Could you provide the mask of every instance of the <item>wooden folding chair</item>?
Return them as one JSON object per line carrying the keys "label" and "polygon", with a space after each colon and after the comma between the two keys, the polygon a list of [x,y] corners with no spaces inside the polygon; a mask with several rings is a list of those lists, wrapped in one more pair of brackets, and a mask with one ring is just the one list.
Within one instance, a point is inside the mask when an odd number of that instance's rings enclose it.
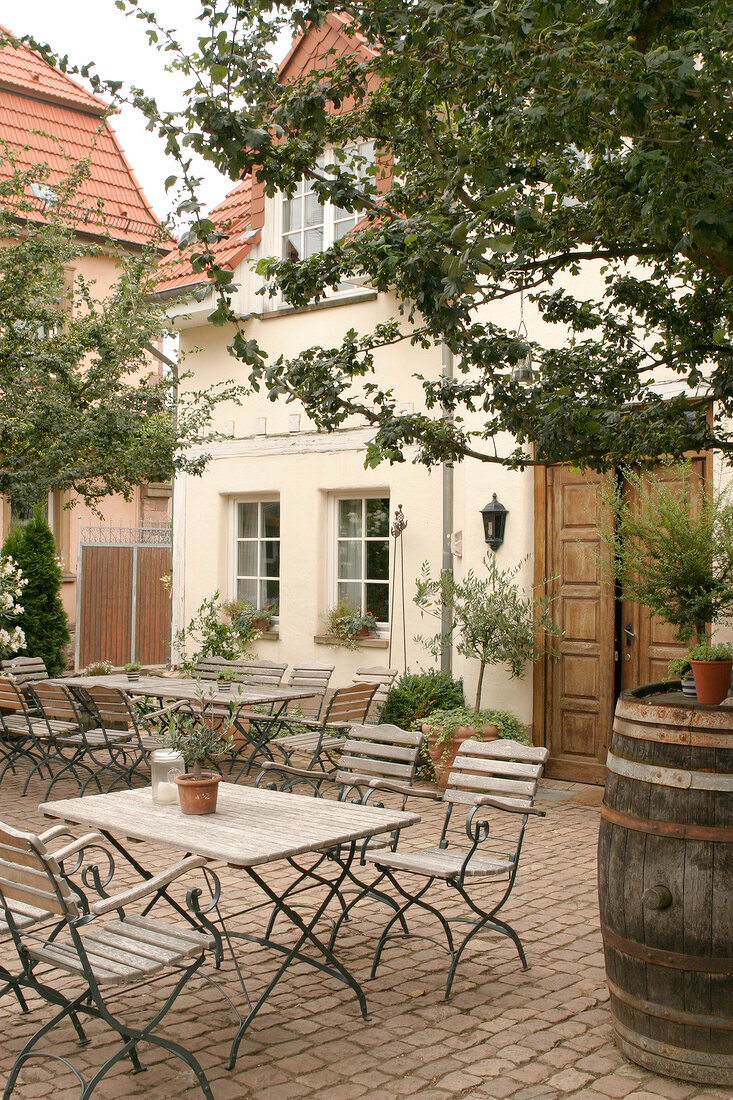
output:
{"label": "wooden folding chair", "polygon": [[[16,1057],[4,1093],[4,1100],[9,1100],[21,1070],[29,1058],[47,1057],[62,1061],[75,1075],[82,1086],[81,1097],[86,1100],[110,1069],[124,1057],[129,1057],[136,1071],[141,1069],[136,1047],[142,1042],[161,1047],[185,1062],[194,1074],[206,1099],[215,1100],[205,1074],[197,1059],[184,1046],[159,1034],[156,1029],[186,984],[204,962],[207,951],[214,949],[215,940],[189,925],[182,927],[149,916],[128,914],[127,906],[159,892],[161,888],[207,862],[202,857],[188,857],[175,867],[119,893],[92,903],[85,912],[55,858],[40,838],[0,823],[0,911],[12,936],[23,968],[20,982],[59,1010],[33,1034]],[[54,1051],[40,1051],[37,1044],[68,1016],[82,1039],[87,1039],[78,1018],[85,1014],[101,1021],[120,1037],[120,1044],[88,1081],[72,1064]],[[111,990],[147,984],[168,971],[176,974],[172,991],[143,1027],[119,1018],[112,1003]],[[48,937],[27,929],[23,913],[29,906],[57,923]],[[54,970],[81,980],[81,992],[64,993],[52,983]],[[51,975],[36,973],[39,965],[52,968]],[[102,920],[109,913],[117,913],[117,920]],[[137,998],[137,1007],[144,1007],[147,999]]]}
{"label": "wooden folding chair", "polygon": [[[508,739],[482,743],[471,739],[464,741],[454,763],[443,798],[447,810],[438,846],[414,851],[399,849],[386,852],[365,852],[365,860],[375,865],[381,876],[369,889],[373,891],[386,878],[404,901],[390,917],[377,944],[372,969],[373,978],[388,939],[413,933],[391,931],[398,922],[404,927],[406,914],[415,907],[435,918],[443,929],[451,959],[444,996],[448,1000],[459,959],[474,936],[485,928],[509,937],[516,947],[523,969],[527,969],[526,957],[518,934],[508,923],[497,916],[510,895],[515,882],[526,826],[530,815],[545,816],[532,803],[549,753],[546,748],[523,745]],[[464,902],[467,913],[451,918],[445,916],[439,903],[431,906],[424,898],[435,881],[449,888]],[[487,879],[501,883],[498,900],[486,908],[480,897],[480,888]],[[505,816],[500,825],[510,825],[510,836],[497,836],[490,828],[485,811],[490,808]],[[455,839],[450,830],[452,813],[456,806],[467,806],[467,816],[458,836],[464,835],[463,843]],[[471,925],[459,944],[455,942],[452,925]],[[372,785],[375,789],[388,789],[389,785],[377,779]]]}

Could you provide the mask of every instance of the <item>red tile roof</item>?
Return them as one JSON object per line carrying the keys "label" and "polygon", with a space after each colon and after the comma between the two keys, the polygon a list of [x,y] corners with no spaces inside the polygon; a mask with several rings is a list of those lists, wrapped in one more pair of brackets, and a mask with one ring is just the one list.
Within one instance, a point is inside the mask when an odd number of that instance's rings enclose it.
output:
{"label": "red tile roof", "polygon": [[[0,140],[11,148],[18,168],[46,162],[50,170],[47,184],[52,186],[64,177],[75,162],[84,157],[90,157],[90,175],[83,180],[77,193],[78,219],[84,230],[92,234],[107,233],[121,242],[141,244],[150,240],[158,226],[158,221],[140,186],[110,125],[102,119],[108,106],[21,43],[17,47],[7,44],[0,48]],[[10,174],[10,166],[0,160],[0,174]],[[96,210],[100,201],[103,205],[103,219]],[[43,203],[38,201],[39,219],[43,212]],[[11,34],[0,26],[1,33]]]}
{"label": "red tile roof", "polygon": [[[260,238],[259,231],[264,224],[264,189],[262,183],[248,176],[238,184],[208,216],[221,229],[225,222],[227,237],[212,248],[218,265],[234,270]],[[349,15],[330,13],[320,28],[311,28],[297,37],[279,67],[279,79],[283,82],[298,79],[307,71],[328,68],[332,55],[357,50],[366,58],[374,55],[361,34],[347,35],[343,28],[352,20]],[[207,281],[204,273],[195,273],[190,262],[190,248],[181,253],[172,252],[159,267],[160,277],[157,283],[157,291],[171,291]]]}
{"label": "red tile roof", "polygon": [[[251,177],[248,176],[234,187],[221,203],[210,212],[209,217],[226,236],[211,247],[218,265],[233,270],[244,259],[259,236],[251,231]],[[180,253],[174,249],[158,267],[157,292],[174,290],[207,281],[204,273],[194,273],[190,260],[191,252],[189,248]]]}

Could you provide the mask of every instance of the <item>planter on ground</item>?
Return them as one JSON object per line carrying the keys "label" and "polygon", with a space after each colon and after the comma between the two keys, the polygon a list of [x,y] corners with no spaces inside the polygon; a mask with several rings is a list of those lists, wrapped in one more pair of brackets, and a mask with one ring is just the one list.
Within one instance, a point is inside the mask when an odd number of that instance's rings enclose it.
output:
{"label": "planter on ground", "polygon": [[[456,757],[464,740],[472,737],[476,737],[479,732],[474,726],[459,726],[450,737],[442,739],[442,732],[431,733],[428,725],[422,725],[423,732],[427,734],[427,750],[433,765],[437,787],[445,788]],[[498,730],[496,725],[486,724],[481,727],[481,740],[490,741],[498,738]]]}
{"label": "planter on ground", "polygon": [[611,1009],[618,1045],[631,1060],[661,1074],[707,1084],[733,1085],[733,751],[733,707],[705,705],[686,699],[675,683],[649,685],[621,694],[616,709],[599,838],[598,867],[600,914]]}

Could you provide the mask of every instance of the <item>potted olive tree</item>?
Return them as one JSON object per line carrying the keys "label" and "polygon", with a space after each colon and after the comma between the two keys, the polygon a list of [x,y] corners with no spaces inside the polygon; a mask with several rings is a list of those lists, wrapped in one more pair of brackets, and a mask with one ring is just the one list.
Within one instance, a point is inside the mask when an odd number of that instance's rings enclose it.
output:
{"label": "potted olive tree", "polygon": [[198,815],[209,814],[216,812],[218,789],[222,776],[217,772],[203,770],[206,764],[214,764],[217,758],[231,751],[233,744],[233,739],[230,733],[234,722],[231,715],[224,717],[202,701],[201,711],[182,708],[173,712],[158,727],[160,738],[164,745],[182,754],[188,770],[186,774],[175,776],[174,780],[178,786],[181,811],[186,814]]}
{"label": "potted olive tree", "polygon": [[422,727],[428,738],[428,748],[438,779],[448,772],[462,741],[469,737],[495,738],[501,734],[491,712],[481,711],[481,699],[485,669],[491,665],[504,665],[512,677],[521,678],[525,673],[527,666],[545,651],[547,637],[561,633],[551,619],[549,599],[519,590],[516,579],[527,559],[508,569],[499,569],[492,554],[485,559],[486,576],[479,576],[471,569],[461,581],[445,571],[433,580],[428,563],[423,564],[413,600],[424,613],[441,620],[443,607],[451,609],[451,626],[449,631],[415,639],[437,658],[444,644],[454,640],[458,654],[478,661],[479,671],[473,710],[454,708],[442,717],[439,711],[434,712]]}
{"label": "potted olive tree", "polygon": [[[730,671],[719,667],[730,647],[708,646],[709,626],[733,620],[733,503],[728,492],[717,492],[703,478],[695,478],[689,464],[674,464],[661,474],[624,473],[624,480],[638,503],[632,508],[619,485],[604,492],[604,502],[611,521],[601,526],[601,537],[610,551],[612,580],[620,581],[625,597],[640,604],[673,626],[678,640],[694,645],[687,656],[670,665],[670,674],[677,673],[681,681],[690,664],[700,702],[720,702],[726,697]],[[718,666],[711,671],[717,676],[718,690],[711,693],[700,681],[714,662]]]}

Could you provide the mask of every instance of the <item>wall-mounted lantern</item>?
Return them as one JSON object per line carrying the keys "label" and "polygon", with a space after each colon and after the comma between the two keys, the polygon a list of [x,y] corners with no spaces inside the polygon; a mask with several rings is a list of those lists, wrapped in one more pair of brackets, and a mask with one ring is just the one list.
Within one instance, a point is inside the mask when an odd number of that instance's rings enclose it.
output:
{"label": "wall-mounted lantern", "polygon": [[492,499],[481,511],[484,527],[485,541],[495,552],[504,540],[506,518],[508,511],[497,499],[497,494],[493,493]]}

